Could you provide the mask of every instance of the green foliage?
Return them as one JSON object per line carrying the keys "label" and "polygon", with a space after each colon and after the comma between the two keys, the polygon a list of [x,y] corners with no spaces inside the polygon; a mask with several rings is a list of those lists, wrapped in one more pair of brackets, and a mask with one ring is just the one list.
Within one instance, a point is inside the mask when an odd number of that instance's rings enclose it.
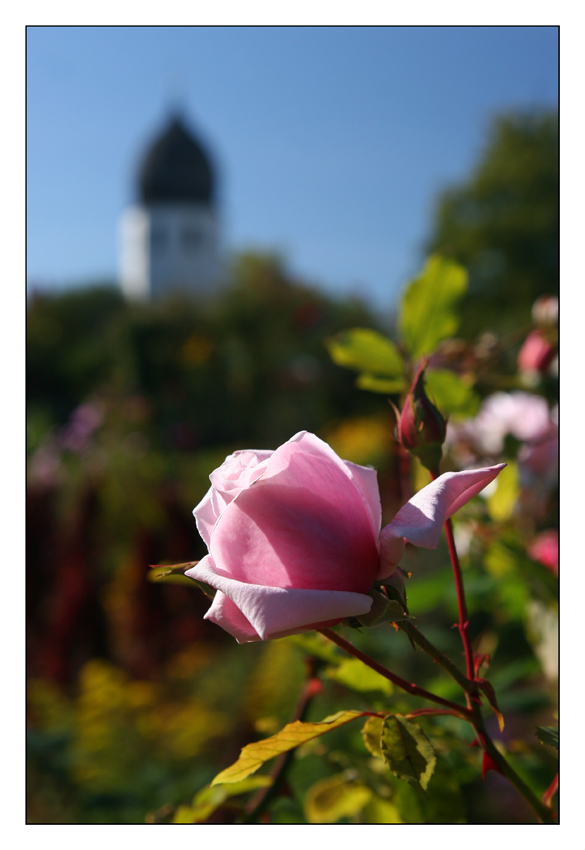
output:
{"label": "green foliage", "polygon": [[397,347],[390,340],[373,330],[361,328],[352,328],[326,340],[326,346],[333,361],[338,365],[358,371],[357,386],[361,389],[379,393],[390,394],[397,393],[406,388],[403,359]]}
{"label": "green foliage", "polygon": [[537,727],[536,734],[540,741],[553,747],[559,750],[559,731],[558,727],[548,726],[550,727]]}
{"label": "green foliage", "polygon": [[239,760],[216,776],[212,782],[212,786],[240,781],[256,771],[262,764],[283,753],[350,722],[356,718],[364,716],[363,712],[353,711],[342,711],[317,723],[304,723],[298,721],[288,724],[278,733],[270,738],[248,745],[242,749]]}
{"label": "green foliage", "polygon": [[518,465],[514,462],[509,462],[499,475],[496,481],[496,487],[494,493],[490,495],[486,502],[487,508],[490,515],[494,520],[500,522],[508,519],[512,516],[520,494]]}
{"label": "green foliage", "polygon": [[383,759],[392,773],[399,778],[425,791],[435,768],[436,758],[432,745],[420,727],[415,723],[399,715],[391,715],[383,719],[380,741],[380,747]]}
{"label": "green foliage", "polygon": [[315,784],[307,793],[305,797],[305,811],[309,823],[336,823],[342,818],[351,818],[359,813],[372,799],[372,791],[358,780],[357,782],[350,772],[326,778]]}
{"label": "green foliage", "polygon": [[392,683],[387,679],[355,658],[343,659],[336,667],[331,667],[326,670],[325,676],[355,691],[366,693],[374,691],[378,691],[386,695],[391,694],[393,689]]}
{"label": "green foliage", "polygon": [[425,373],[427,393],[445,417],[464,418],[475,416],[479,409],[481,400],[478,394],[474,391],[472,383],[456,373],[448,370],[430,369]]}
{"label": "green foliage", "polygon": [[215,787],[207,786],[196,794],[190,806],[179,806],[173,818],[173,823],[185,824],[190,823],[200,823],[205,821],[220,807],[226,803],[230,798],[238,796],[269,786],[271,782],[270,778],[265,776],[253,776],[231,785]]}
{"label": "green foliage", "polygon": [[446,190],[439,199],[433,232],[426,249],[449,256],[470,270],[469,292],[462,306],[462,333],[469,340],[485,328],[502,332],[511,331],[529,322],[532,304],[540,294],[556,294],[558,290],[559,218],[558,114],[552,111],[501,115],[493,121],[488,141],[480,158],[469,177],[459,185]]}
{"label": "green foliage", "polygon": [[452,261],[434,254],[429,258],[420,276],[409,284],[402,297],[398,321],[399,332],[410,354],[414,358],[432,354],[440,342],[455,334],[459,326],[459,316],[457,305],[467,288],[467,274],[464,268]]}

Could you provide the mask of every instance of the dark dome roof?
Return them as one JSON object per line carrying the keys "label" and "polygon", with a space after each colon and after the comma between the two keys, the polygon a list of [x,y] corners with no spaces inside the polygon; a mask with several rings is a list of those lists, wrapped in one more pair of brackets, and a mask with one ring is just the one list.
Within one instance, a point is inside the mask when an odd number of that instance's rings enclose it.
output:
{"label": "dark dome roof", "polygon": [[167,201],[182,201],[212,204],[214,192],[212,169],[208,156],[199,143],[186,128],[178,117],[172,119],[168,127],[150,148],[145,157],[139,175],[139,191],[142,202],[149,203]]}

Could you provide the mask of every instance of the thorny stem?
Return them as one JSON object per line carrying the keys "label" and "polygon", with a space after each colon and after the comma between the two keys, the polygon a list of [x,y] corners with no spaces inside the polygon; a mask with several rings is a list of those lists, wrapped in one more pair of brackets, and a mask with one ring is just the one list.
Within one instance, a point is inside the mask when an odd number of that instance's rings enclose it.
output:
{"label": "thorny stem", "polygon": [[414,696],[422,697],[445,707],[451,710],[464,719],[470,720],[470,710],[458,704],[425,690],[413,683],[408,682],[381,665],[330,629],[326,628],[317,630],[324,636],[355,657],[403,690]]}

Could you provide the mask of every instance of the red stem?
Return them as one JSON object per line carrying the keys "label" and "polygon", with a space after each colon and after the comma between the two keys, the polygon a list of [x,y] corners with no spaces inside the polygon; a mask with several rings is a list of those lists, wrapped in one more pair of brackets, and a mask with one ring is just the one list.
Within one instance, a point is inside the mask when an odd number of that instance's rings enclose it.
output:
{"label": "red stem", "polygon": [[469,709],[431,693],[413,683],[408,682],[379,664],[373,659],[358,649],[332,630],[326,628],[317,630],[327,638],[377,672],[392,682],[398,687],[415,696],[421,697],[446,707],[465,719],[470,720],[470,713]]}
{"label": "red stem", "polygon": [[456,591],[459,614],[459,620],[458,627],[461,637],[464,649],[466,662],[466,674],[468,679],[473,681],[475,677],[473,658],[473,652],[469,632],[469,622],[462,577],[461,570],[455,544],[451,519],[447,519],[445,526],[448,547],[452,564]]}

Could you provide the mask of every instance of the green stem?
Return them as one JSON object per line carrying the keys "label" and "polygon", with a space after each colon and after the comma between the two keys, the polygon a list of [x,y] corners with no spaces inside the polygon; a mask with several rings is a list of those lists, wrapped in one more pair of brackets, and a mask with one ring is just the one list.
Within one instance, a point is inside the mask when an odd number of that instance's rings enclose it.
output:
{"label": "green stem", "polygon": [[326,628],[317,630],[323,635],[350,654],[355,657],[403,690],[414,696],[418,696],[448,708],[464,719],[470,719],[470,709],[445,699],[401,678],[384,667],[330,629]]}

